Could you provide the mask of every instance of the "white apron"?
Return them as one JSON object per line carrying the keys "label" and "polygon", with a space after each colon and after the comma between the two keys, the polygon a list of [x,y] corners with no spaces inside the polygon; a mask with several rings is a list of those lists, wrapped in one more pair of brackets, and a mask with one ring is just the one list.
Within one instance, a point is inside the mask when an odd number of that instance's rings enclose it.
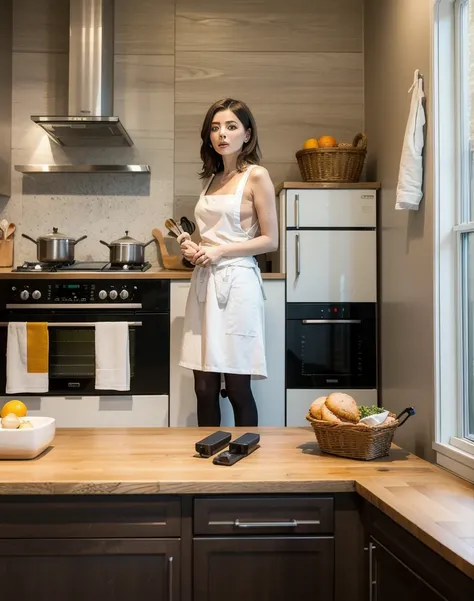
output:
{"label": "white apron", "polygon": [[[186,306],[180,366],[195,370],[221,373],[248,374],[258,378],[267,378],[267,373],[264,342],[264,293],[260,271],[254,257],[231,257],[222,259],[208,267],[195,267],[191,280],[191,285]],[[205,195],[214,177],[209,180],[200,197],[195,209],[195,218],[200,234],[202,247],[241,242],[254,238],[258,231],[258,221],[246,233],[241,226],[240,216],[242,197],[252,166],[250,166],[241,177],[235,194]]]}

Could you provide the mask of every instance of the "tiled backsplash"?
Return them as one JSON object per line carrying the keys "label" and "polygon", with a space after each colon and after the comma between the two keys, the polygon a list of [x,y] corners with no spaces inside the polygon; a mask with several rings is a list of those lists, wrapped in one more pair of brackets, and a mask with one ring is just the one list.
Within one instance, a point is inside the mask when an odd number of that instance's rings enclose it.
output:
{"label": "tiled backsplash", "polygon": [[[132,148],[63,149],[53,143],[30,119],[31,114],[67,114],[68,50],[68,0],[14,0],[12,163],[142,163],[151,165],[151,175],[97,174],[70,174],[24,175],[13,171],[12,199],[0,203],[0,215],[17,224],[15,263],[36,258],[35,246],[19,235],[23,232],[35,237],[47,233],[53,226],[71,237],[89,236],[76,247],[76,259],[106,259],[109,251],[98,240],[110,241],[123,235],[125,230],[140,241],[150,240],[153,227],[163,228],[167,216],[191,215],[202,184],[198,181],[200,128],[205,111],[217,98],[232,95],[247,101],[257,117],[264,164],[275,182],[300,178],[294,154],[306,138],[332,132],[340,140],[350,140],[363,126],[362,0],[305,1],[264,0],[254,5],[244,0],[223,3],[218,0],[193,1],[189,0],[116,0],[115,37],[115,114],[119,117],[135,143]],[[160,263],[157,248],[152,244],[145,253],[153,264]]]}

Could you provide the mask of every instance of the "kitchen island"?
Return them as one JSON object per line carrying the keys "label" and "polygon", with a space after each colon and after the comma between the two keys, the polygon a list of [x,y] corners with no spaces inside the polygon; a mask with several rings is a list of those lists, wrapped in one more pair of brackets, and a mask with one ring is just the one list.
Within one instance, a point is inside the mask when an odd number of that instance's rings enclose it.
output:
{"label": "kitchen island", "polygon": [[[12,575],[6,590],[22,601],[62,598],[97,600],[154,599],[209,601],[216,599],[283,599],[294,594],[297,599],[366,600],[371,588],[379,601],[402,597],[408,601],[425,593],[431,599],[473,599],[474,587],[474,486],[394,446],[389,457],[369,462],[358,462],[321,454],[310,428],[259,428],[261,448],[231,467],[217,466],[195,454],[194,443],[213,430],[192,428],[158,429],[59,429],[50,449],[33,461],[2,461],[0,467],[0,570]],[[232,428],[233,439],[245,430]]]}

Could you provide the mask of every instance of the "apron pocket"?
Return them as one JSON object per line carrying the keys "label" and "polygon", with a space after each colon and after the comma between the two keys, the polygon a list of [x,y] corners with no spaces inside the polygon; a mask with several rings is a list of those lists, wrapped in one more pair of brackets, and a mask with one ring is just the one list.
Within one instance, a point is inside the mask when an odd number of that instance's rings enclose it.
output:
{"label": "apron pocket", "polygon": [[238,277],[234,276],[227,303],[226,310],[226,334],[233,335],[256,337],[261,326],[260,323],[261,319],[259,309],[259,301],[261,298],[261,290],[253,271],[245,269],[241,269],[238,271],[246,273],[244,277]]}

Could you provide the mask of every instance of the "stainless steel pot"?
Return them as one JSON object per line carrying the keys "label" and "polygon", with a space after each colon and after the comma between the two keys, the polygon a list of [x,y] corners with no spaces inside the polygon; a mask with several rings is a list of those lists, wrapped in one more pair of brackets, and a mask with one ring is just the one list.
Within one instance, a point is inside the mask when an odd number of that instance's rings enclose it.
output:
{"label": "stainless steel pot", "polygon": [[21,235],[37,245],[37,261],[49,263],[74,262],[75,245],[86,238],[86,235],[76,239],[66,236],[59,232],[57,228],[53,228],[53,233],[38,237],[36,240],[26,234]]}
{"label": "stainless steel pot", "polygon": [[134,239],[128,235],[128,231],[126,231],[125,236],[110,243],[100,240],[100,243],[106,245],[110,250],[110,263],[115,264],[135,264],[137,265],[145,263],[145,247],[153,242],[154,238],[146,243],[140,242]]}

